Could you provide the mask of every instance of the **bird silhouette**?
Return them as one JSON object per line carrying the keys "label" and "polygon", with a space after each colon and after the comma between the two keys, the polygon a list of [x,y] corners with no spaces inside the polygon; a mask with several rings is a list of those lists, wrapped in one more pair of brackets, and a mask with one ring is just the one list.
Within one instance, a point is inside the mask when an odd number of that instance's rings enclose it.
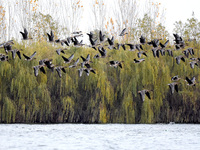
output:
{"label": "bird silhouette", "polygon": [[146,95],[149,99],[151,99],[149,91],[150,93],[150,90],[143,89],[145,90],[138,91],[138,92],[140,95],[142,101],[146,100],[145,99],[145,93]]}
{"label": "bird silhouette", "polygon": [[25,60],[30,61],[36,58],[33,57],[36,55],[36,51],[30,56],[28,56],[24,54],[23,55],[25,58]]}
{"label": "bird silhouette", "polygon": [[174,92],[175,89],[177,93],[178,91],[178,83],[177,82],[173,82],[167,85],[170,87],[171,94],[175,93]]}

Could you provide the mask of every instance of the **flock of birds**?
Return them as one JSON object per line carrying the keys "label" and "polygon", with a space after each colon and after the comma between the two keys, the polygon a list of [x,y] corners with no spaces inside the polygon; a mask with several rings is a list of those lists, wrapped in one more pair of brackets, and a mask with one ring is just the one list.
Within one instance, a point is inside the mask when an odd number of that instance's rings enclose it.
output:
{"label": "flock of birds", "polygon": [[[173,51],[170,49],[166,49],[169,42],[169,39],[164,43],[159,42],[162,39],[154,39],[150,42],[146,42],[145,36],[141,36],[139,40],[140,42],[139,44],[123,43],[115,43],[114,36],[110,38],[106,38],[106,35],[99,31],[99,37],[95,37],[95,35],[93,32],[87,33],[90,43],[89,47],[99,52],[99,54],[94,55],[94,59],[109,57],[107,54],[107,51],[105,47],[112,50],[119,50],[121,46],[125,51],[129,46],[129,51],[138,51],[137,55],[138,59],[135,58],[133,61],[137,64],[145,61],[145,58],[140,58],[143,56],[147,57],[147,52],[143,50],[143,45],[147,44],[152,46],[152,52],[154,57],[159,57],[165,55],[165,51],[169,56],[173,57]],[[70,66],[58,66],[53,64],[51,59],[47,58],[45,59],[39,60],[39,65],[33,67],[35,76],[38,76],[40,70],[44,74],[46,73],[45,68],[46,67],[52,71],[56,70],[60,78],[62,76],[62,72],[66,73],[65,67],[73,68],[78,66],[82,66],[78,70],[80,78],[84,71],[89,77],[90,72],[96,74],[95,69],[92,68],[90,64],[93,61],[90,61],[90,55],[89,53],[85,59],[82,55],[81,57],[82,61],[79,65],[79,57],[75,62],[73,59],[75,54],[73,54],[68,58],[62,56],[64,63],[69,64],[73,62]],[[83,36],[82,31],[73,32],[71,36],[63,40],[59,39],[54,39],[53,31],[49,32],[51,33],[47,33],[48,41],[54,43],[60,43],[63,47],[64,45],[68,46],[72,45],[76,47],[87,46],[83,42],[83,40],[79,41],[77,37]],[[6,54],[0,53],[0,61],[9,61],[8,54],[10,51],[12,54],[12,58],[15,59],[16,55],[21,59],[21,50],[17,49],[12,49],[12,45],[15,43],[11,40],[0,44],[0,48],[4,48]],[[185,58],[189,58],[189,55],[193,56],[194,52],[193,48],[189,48],[181,52],[185,55],[180,55],[175,57],[177,65],[179,65],[181,61],[185,62]],[[177,34],[173,34],[175,39],[174,38],[175,44],[175,50],[184,49],[185,47],[185,43],[183,39]],[[171,78],[172,83],[168,84],[172,94],[176,91],[178,93],[178,86],[180,78],[176,75]],[[110,60],[110,61],[106,63],[112,67],[116,68],[118,67],[123,68],[121,64],[125,61]],[[150,91],[153,90],[144,89],[138,92],[144,102],[145,98],[145,94],[151,100]],[[195,65],[198,66],[198,62],[200,62],[200,58],[191,57],[190,67],[194,69]],[[196,78],[194,77],[190,78],[186,77],[185,80],[188,84],[187,85],[191,86],[195,86],[196,82]],[[22,54],[26,61],[31,61],[35,59],[36,51],[30,56]],[[20,32],[22,36],[23,40],[33,39],[28,37],[28,32],[25,27],[23,32]],[[65,53],[66,48],[62,49],[56,49],[56,52],[59,56],[61,53]],[[121,32],[119,36],[123,37],[124,35],[128,34],[125,27]]]}

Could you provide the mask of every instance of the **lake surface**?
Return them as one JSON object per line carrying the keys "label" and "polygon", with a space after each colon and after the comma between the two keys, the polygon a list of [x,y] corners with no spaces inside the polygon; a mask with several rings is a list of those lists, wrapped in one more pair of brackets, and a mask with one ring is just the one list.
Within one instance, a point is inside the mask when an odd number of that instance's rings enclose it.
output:
{"label": "lake surface", "polygon": [[135,125],[115,124],[96,125],[96,124],[88,125],[90,124],[52,124],[48,125],[12,124],[0,124],[0,150],[65,150],[135,150],[142,149],[146,150],[150,149],[155,150],[195,150],[200,149],[200,125],[186,124],[159,124],[151,125],[139,124]]}

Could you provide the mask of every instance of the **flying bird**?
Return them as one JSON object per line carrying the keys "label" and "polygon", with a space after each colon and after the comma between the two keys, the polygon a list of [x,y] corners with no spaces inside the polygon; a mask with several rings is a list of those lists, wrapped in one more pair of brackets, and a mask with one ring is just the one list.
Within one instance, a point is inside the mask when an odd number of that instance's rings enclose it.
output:
{"label": "flying bird", "polygon": [[138,92],[140,95],[142,101],[146,100],[145,99],[145,93],[146,95],[149,99],[151,99],[149,91],[150,93],[150,90],[143,89],[145,90],[138,91]]}

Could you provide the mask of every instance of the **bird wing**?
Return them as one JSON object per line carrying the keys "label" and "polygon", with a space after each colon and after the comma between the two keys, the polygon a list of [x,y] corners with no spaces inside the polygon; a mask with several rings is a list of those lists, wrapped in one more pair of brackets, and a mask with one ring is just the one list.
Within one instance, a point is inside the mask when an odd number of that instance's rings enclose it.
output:
{"label": "bird wing", "polygon": [[148,98],[151,99],[149,91],[146,91],[145,93]]}
{"label": "bird wing", "polygon": [[44,73],[45,75],[46,73],[44,67],[42,67],[44,66],[40,67],[40,71]]}
{"label": "bird wing", "polygon": [[60,78],[61,78],[62,74],[61,76],[61,68],[60,67],[56,67],[56,70]]}
{"label": "bird wing", "polygon": [[67,59],[70,61],[74,58],[74,54],[73,54]]}
{"label": "bird wing", "polygon": [[90,59],[90,54],[88,54],[86,58],[86,61],[89,61]]}
{"label": "bird wing", "polygon": [[24,53],[23,55],[26,59],[30,59],[31,58],[26,55]]}
{"label": "bird wing", "polygon": [[67,58],[63,56],[62,57],[65,62],[69,62],[68,58]]}
{"label": "bird wing", "polygon": [[36,51],[30,56],[30,60],[31,59],[36,55]]}
{"label": "bird wing", "polygon": [[121,32],[119,36],[123,36],[125,32],[126,28],[124,28]]}
{"label": "bird wing", "polygon": [[82,56],[81,57],[83,61],[85,61],[87,60]]}
{"label": "bird wing", "polygon": [[19,50],[16,52],[19,58],[21,59],[21,54]]}
{"label": "bird wing", "polygon": [[15,59],[16,51],[17,50],[12,50],[11,53],[12,51],[12,55],[13,59]]}
{"label": "bird wing", "polygon": [[178,84],[175,84],[175,89],[177,93],[178,91]]}
{"label": "bird wing", "polygon": [[79,61],[79,57],[74,64],[75,67],[78,63]]}
{"label": "bird wing", "polygon": [[186,78],[186,82],[187,80],[188,84],[192,84],[192,82],[187,76]]}

